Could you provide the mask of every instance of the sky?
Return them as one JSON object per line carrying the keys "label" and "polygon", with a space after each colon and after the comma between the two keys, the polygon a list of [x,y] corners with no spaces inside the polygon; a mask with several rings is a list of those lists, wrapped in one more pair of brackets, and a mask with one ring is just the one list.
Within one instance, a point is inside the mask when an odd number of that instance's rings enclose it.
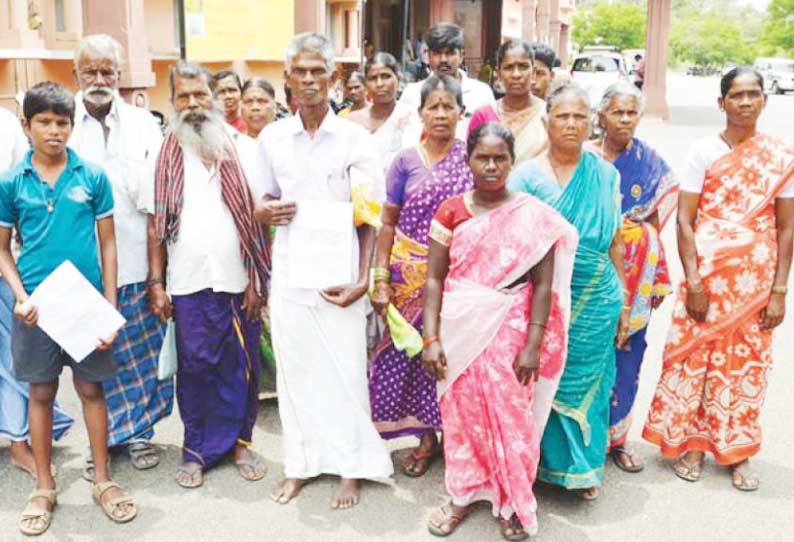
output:
{"label": "sky", "polygon": [[752,5],[758,9],[762,11],[766,9],[767,5],[769,4],[769,0],[739,0],[739,3],[747,4]]}

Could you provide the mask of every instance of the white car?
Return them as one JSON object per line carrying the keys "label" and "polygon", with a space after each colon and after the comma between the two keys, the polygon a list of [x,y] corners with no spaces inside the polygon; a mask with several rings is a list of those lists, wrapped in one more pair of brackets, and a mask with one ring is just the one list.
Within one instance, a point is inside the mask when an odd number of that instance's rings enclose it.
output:
{"label": "white car", "polygon": [[764,85],[767,92],[774,94],[782,94],[788,91],[794,91],[794,60],[783,58],[758,58],[754,64],[754,68],[761,73],[764,78]]}
{"label": "white car", "polygon": [[589,94],[592,108],[596,108],[608,86],[619,81],[628,81],[628,71],[623,58],[619,53],[605,52],[596,52],[577,55],[572,63],[571,74],[573,80]]}

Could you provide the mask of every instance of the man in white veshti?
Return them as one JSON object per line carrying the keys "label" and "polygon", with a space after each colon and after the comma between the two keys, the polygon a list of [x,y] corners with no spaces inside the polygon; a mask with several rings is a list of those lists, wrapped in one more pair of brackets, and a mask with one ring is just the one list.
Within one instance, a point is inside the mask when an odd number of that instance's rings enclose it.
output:
{"label": "man in white veshti", "polygon": [[[377,216],[371,212],[383,199],[383,174],[370,136],[363,127],[335,116],[327,101],[328,87],[334,68],[333,46],[325,36],[307,33],[295,36],[287,48],[286,75],[299,107],[296,115],[266,127],[259,136],[261,165],[267,201],[257,209],[257,216],[263,223],[278,226],[274,245],[270,304],[273,343],[278,367],[277,384],[284,443],[285,480],[272,491],[272,498],[283,505],[296,496],[307,480],[322,474],[340,475],[340,486],[332,501],[332,508],[351,508],[359,500],[359,479],[387,479],[394,470],[388,451],[371,422],[366,372],[365,301]],[[353,271],[349,283],[320,291],[290,288],[287,250],[292,220],[303,201],[353,201],[357,216],[351,217],[350,234],[353,239]]]}

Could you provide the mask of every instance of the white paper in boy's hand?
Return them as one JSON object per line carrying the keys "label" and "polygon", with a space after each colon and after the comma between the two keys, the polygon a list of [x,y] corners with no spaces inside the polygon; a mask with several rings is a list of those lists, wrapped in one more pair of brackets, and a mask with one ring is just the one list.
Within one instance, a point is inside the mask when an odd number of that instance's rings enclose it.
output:
{"label": "white paper in boy's hand", "polygon": [[34,291],[28,300],[38,309],[38,326],[58,344],[75,361],[80,362],[96,349],[102,339],[110,337],[124,325],[125,319],[96,289],[77,269],[70,261],[65,261],[52,272]]}
{"label": "white paper in boy's hand", "polygon": [[289,231],[288,252],[289,288],[321,289],[350,283],[353,279],[353,206],[351,202],[328,201],[300,201],[297,206],[297,212],[292,222],[287,227]]}

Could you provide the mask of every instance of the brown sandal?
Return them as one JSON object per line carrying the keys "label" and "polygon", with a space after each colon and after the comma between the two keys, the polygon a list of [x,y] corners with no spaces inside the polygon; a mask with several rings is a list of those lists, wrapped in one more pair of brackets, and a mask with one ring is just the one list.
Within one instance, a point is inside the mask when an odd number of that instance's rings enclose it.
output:
{"label": "brown sandal", "polygon": [[[454,514],[450,505],[445,505],[438,509],[435,515],[431,517],[427,524],[428,530],[432,535],[439,537],[448,537],[456,530],[466,517],[467,513],[459,514]],[[448,527],[448,531],[444,531],[444,527]]]}
{"label": "brown sandal", "polygon": [[[57,493],[55,489],[35,489],[31,494],[27,504],[18,523],[18,527],[23,534],[30,536],[37,536],[42,534],[47,531],[51,524],[52,518],[52,514],[57,503]],[[32,528],[24,524],[31,520],[42,520],[43,524],[40,528]],[[34,499],[45,499],[50,506],[49,510],[34,502]]]}
{"label": "brown sandal", "polygon": [[[529,535],[524,528],[517,516],[515,514],[508,520],[500,517],[499,520],[502,537],[509,542],[519,542],[528,539]],[[513,531],[510,533],[507,531]]]}
{"label": "brown sandal", "polygon": [[[136,517],[137,513],[137,507],[133,498],[126,495],[112,498],[105,502],[102,501],[102,495],[109,490],[115,488],[121,490],[119,484],[112,480],[108,480],[97,484],[93,484],[92,491],[94,499],[100,506],[108,518],[117,523],[127,523]],[[117,516],[113,513],[126,505],[130,505],[129,511],[124,516]]]}
{"label": "brown sandal", "polygon": [[[439,444],[436,444],[430,451],[419,451],[419,448],[414,449],[405,460],[409,458],[413,460],[409,467],[403,462],[401,469],[404,474],[409,477],[416,478],[422,477],[429,469],[432,463],[441,453],[441,449]],[[412,470],[420,461],[424,461],[424,468],[417,471]]]}

